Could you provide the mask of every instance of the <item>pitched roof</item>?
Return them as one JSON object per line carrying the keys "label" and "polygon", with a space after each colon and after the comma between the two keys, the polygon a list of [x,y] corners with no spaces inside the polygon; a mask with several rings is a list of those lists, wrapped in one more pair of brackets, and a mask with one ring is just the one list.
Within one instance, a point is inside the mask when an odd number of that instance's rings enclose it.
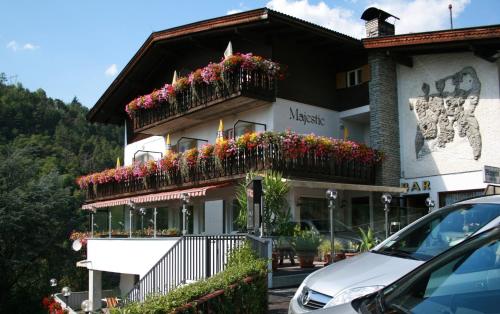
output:
{"label": "pitched roof", "polygon": [[266,8],[262,8],[201,21],[152,33],[143,44],[91,109],[87,115],[87,119],[93,122],[106,122],[98,118],[98,114],[109,101],[111,96],[122,86],[130,72],[136,67],[141,58],[159,42],[166,41],[192,35],[196,33],[201,33],[248,24],[270,21],[279,21],[300,29],[311,32],[335,40],[350,44],[362,48],[361,41],[352,37],[306,21]]}

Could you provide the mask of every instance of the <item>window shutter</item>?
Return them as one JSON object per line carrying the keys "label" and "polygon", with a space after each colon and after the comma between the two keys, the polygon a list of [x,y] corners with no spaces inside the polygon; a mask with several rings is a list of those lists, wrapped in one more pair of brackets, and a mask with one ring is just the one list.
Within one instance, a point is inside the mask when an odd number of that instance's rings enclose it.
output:
{"label": "window shutter", "polygon": [[371,69],[369,64],[365,64],[367,65],[363,65],[362,68],[361,81],[362,83],[367,82],[371,80]]}
{"label": "window shutter", "polygon": [[339,89],[345,88],[347,87],[346,76],[347,76],[346,72],[338,72],[336,75],[336,88]]}

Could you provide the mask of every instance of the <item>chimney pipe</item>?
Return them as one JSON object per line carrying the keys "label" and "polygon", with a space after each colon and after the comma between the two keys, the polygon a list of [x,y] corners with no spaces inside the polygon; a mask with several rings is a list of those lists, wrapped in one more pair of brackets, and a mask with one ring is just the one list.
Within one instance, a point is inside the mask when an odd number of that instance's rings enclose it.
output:
{"label": "chimney pipe", "polygon": [[449,9],[450,19],[450,28],[453,29],[453,25],[452,10],[452,4],[449,4],[448,9]]}

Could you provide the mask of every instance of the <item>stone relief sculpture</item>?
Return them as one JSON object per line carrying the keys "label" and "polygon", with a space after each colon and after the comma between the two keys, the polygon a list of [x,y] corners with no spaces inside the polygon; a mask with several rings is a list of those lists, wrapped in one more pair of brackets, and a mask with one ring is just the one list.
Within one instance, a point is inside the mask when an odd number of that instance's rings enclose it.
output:
{"label": "stone relief sculpture", "polygon": [[421,88],[424,96],[419,96],[414,102],[410,102],[410,110],[415,110],[418,122],[415,139],[415,149],[417,160],[428,154],[441,148],[445,148],[448,143],[452,143],[455,139],[457,132],[459,137],[466,137],[472,149],[474,159],[479,159],[481,155],[482,144],[479,123],[473,114],[478,104],[480,96],[481,84],[478,78],[475,70],[471,67],[465,67],[464,69],[452,75],[443,78],[435,82],[437,93],[430,95],[430,85],[424,82]]}

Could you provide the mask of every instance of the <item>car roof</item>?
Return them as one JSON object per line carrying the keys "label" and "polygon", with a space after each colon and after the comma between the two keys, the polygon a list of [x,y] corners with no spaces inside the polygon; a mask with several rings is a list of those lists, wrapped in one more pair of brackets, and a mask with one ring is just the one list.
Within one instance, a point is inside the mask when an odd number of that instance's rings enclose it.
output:
{"label": "car roof", "polygon": [[496,203],[500,204],[500,195],[490,195],[486,196],[481,196],[469,199],[455,203],[456,204],[465,204],[484,203]]}

